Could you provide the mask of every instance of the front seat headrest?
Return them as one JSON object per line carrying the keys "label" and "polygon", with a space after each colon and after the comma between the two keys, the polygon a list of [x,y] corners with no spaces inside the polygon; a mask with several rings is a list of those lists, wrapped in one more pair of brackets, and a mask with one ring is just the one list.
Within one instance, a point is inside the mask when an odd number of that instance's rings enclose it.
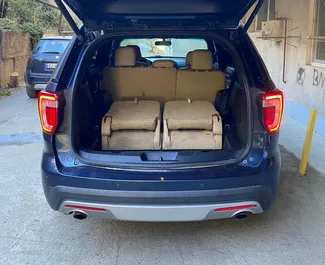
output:
{"label": "front seat headrest", "polygon": [[142,57],[141,51],[139,46],[137,45],[127,45],[127,47],[129,47],[133,48],[135,52],[136,58],[137,61],[141,59]]}

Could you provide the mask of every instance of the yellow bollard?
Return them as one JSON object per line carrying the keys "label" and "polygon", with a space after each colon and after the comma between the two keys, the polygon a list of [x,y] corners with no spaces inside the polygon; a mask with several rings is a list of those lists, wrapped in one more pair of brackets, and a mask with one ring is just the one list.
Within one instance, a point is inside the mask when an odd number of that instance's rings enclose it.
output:
{"label": "yellow bollard", "polygon": [[299,172],[301,175],[305,175],[306,173],[307,166],[309,157],[310,149],[313,136],[314,129],[317,115],[317,111],[315,110],[311,110],[310,113],[309,121],[307,129],[306,134],[304,145],[302,153],[301,161],[300,165]]}

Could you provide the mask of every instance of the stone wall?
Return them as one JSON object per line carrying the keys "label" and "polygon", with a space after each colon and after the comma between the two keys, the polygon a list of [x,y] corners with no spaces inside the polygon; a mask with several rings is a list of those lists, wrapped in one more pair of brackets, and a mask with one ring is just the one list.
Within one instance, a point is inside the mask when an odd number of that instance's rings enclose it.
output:
{"label": "stone wall", "polygon": [[31,52],[30,38],[30,34],[27,32],[23,32],[4,30],[0,30],[0,87],[7,87],[9,80],[10,74],[14,72],[18,72],[19,76],[19,81],[24,81],[24,74],[28,58]]}

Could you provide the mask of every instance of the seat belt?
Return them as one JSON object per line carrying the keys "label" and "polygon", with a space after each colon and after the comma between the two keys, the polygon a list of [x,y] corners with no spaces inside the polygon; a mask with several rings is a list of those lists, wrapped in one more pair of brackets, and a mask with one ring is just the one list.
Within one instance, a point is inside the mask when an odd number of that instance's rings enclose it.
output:
{"label": "seat belt", "polygon": [[[233,79],[232,79],[229,85],[227,102],[226,103],[224,111],[227,112],[228,112],[229,107],[231,98],[231,96],[237,87],[236,85],[235,87],[236,82],[237,82],[235,78]],[[234,74],[235,76],[235,73]]]}
{"label": "seat belt", "polygon": [[[230,83],[229,88],[230,89],[226,90],[228,92],[225,104],[221,110],[221,114],[223,118],[224,122],[224,124],[228,124],[229,125],[231,121],[231,112],[230,108],[231,102],[234,96],[237,89],[241,87],[239,83],[237,82],[236,78],[233,78]],[[235,77],[235,72],[234,75]]]}

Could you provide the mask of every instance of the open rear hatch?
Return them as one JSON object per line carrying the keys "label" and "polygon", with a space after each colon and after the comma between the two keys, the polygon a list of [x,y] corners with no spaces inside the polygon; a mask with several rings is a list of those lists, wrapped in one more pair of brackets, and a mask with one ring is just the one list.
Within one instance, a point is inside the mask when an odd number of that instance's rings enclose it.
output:
{"label": "open rear hatch", "polygon": [[136,22],[141,20],[156,22],[161,20],[184,21],[197,21],[212,23],[218,27],[237,28],[240,21],[254,4],[256,4],[255,8],[247,22],[244,28],[247,30],[262,4],[264,0],[165,0],[161,1],[143,0],[55,0],[58,6],[77,35],[81,36],[81,33],[66,9],[64,3],[71,9],[84,24],[85,28],[89,30],[107,29],[109,25],[113,25],[117,22]]}
{"label": "open rear hatch", "polygon": [[[179,167],[189,164],[195,166],[238,163],[249,152],[251,144],[250,117],[250,98],[246,88],[240,88],[240,100],[243,104],[239,110],[247,109],[247,111],[234,112],[237,121],[248,121],[235,127],[242,132],[248,132],[232,142],[231,136],[237,135],[235,130],[223,133],[222,117],[217,113],[214,106],[215,98],[203,106],[196,106],[201,111],[195,111],[189,116],[191,109],[187,110],[188,104],[192,107],[202,103],[192,102],[191,97],[175,96],[175,100],[184,100],[180,102],[171,102],[174,100],[165,100],[163,109],[159,102],[139,102],[137,97],[144,93],[135,93],[133,101],[124,103],[122,99],[113,100],[114,104],[109,107],[99,123],[96,116],[96,124],[89,124],[89,121],[95,121],[90,114],[97,112],[89,106],[89,117],[79,116],[78,107],[82,105],[81,114],[86,113],[82,93],[76,93],[84,88],[75,87],[73,96],[74,108],[71,125],[72,145],[76,156],[82,161],[98,165],[134,165],[145,164],[149,167],[175,165]],[[196,26],[213,24],[214,29],[236,30],[239,26],[240,19],[256,4],[248,23],[252,20],[262,4],[264,0],[165,0],[160,2],[149,0],[55,0],[80,40],[86,41],[87,31],[112,29],[90,45],[88,51],[95,51],[96,46],[102,40],[111,38],[116,25],[130,25],[129,31],[136,33],[139,28],[131,26],[142,23],[159,27],[173,21],[175,25],[184,25],[183,22],[192,21],[192,25]],[[132,51],[132,55],[120,56],[122,60],[116,60],[117,55],[115,53],[115,64],[106,65],[102,71],[109,80],[105,86],[108,92],[121,90],[124,86],[119,82],[130,81],[122,77],[135,75],[137,79],[142,76],[150,76],[157,80],[163,78],[157,84],[164,84],[165,80],[171,80],[181,88],[190,86],[187,82],[183,84],[180,80],[189,80],[186,74],[191,75],[196,80],[195,74],[210,74],[211,78],[202,77],[202,80],[212,80],[215,87],[220,74],[224,77],[223,71],[213,71],[213,57],[211,51],[198,51],[192,55],[192,60],[193,73],[174,68],[158,67],[135,67],[136,56],[130,47],[122,47],[125,53]],[[79,29],[68,12],[66,6],[70,8],[84,24],[84,28]],[[121,105],[120,109],[128,110],[124,116],[114,107],[121,103],[132,105],[127,108]],[[140,84],[141,89],[145,89],[142,78],[136,82],[132,80],[132,85]],[[133,67],[118,67],[125,66],[124,58],[133,62],[125,64]],[[85,64],[80,66],[79,72],[82,73],[81,67],[86,69],[90,66]],[[116,82],[110,81],[119,76],[123,78]],[[93,131],[95,136],[93,142],[89,138]],[[142,114],[139,119],[132,117],[138,113]],[[203,109],[208,113],[209,119],[204,116]],[[172,78],[165,78],[170,70]],[[119,83],[118,86],[111,88],[110,85]],[[243,119],[241,114],[246,114],[247,120]],[[165,27],[171,31],[176,27]],[[119,71],[132,71],[132,74],[126,73]],[[204,65],[202,69],[200,65],[203,59]],[[143,74],[133,74],[140,70]],[[106,27],[113,24],[113,28]],[[125,85],[129,90],[129,83]],[[158,89],[157,93],[165,89]],[[101,128],[100,135],[97,128]],[[222,87],[225,83],[222,78]],[[204,87],[209,87],[210,82]],[[150,74],[144,72],[150,70]],[[175,85],[165,87],[177,87]],[[132,110],[136,107],[141,109]],[[229,144],[235,142],[239,144]],[[119,93],[110,93],[114,95]]]}

